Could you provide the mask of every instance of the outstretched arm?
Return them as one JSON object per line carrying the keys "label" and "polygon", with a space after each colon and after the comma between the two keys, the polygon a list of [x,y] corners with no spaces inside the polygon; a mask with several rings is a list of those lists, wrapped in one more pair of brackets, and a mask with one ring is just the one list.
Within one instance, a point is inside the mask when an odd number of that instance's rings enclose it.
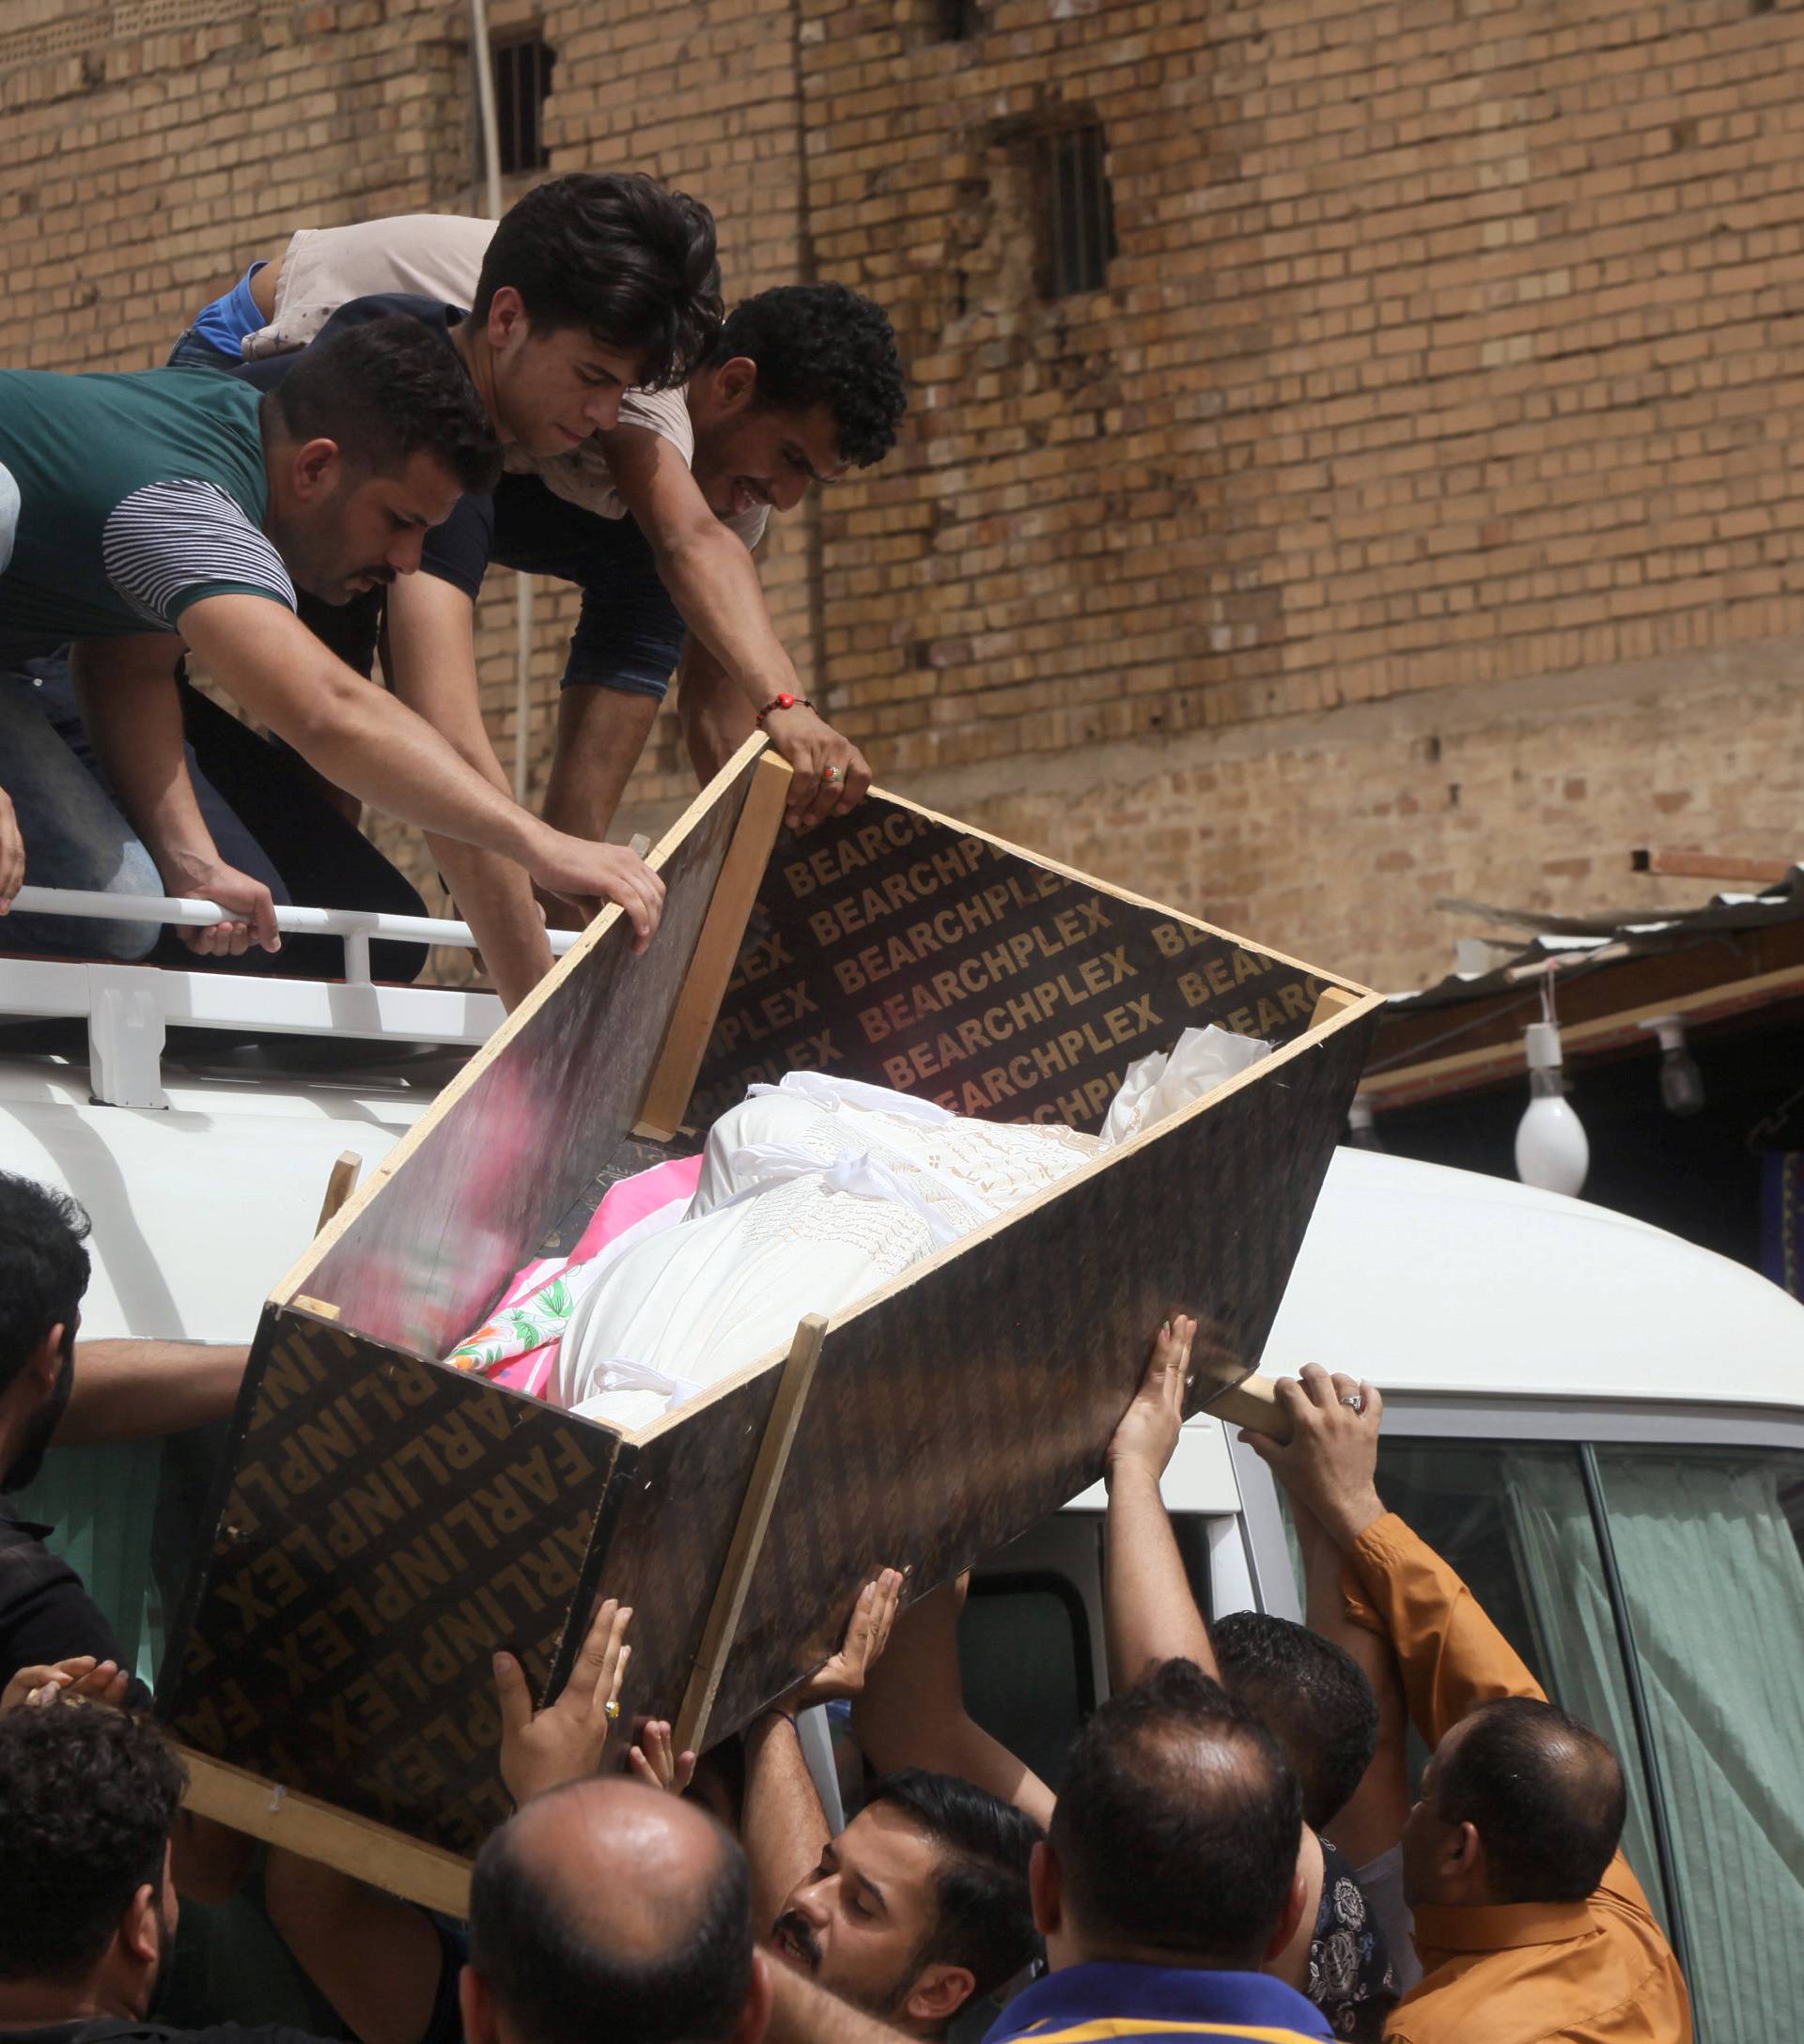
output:
{"label": "outstretched arm", "polygon": [[272,952],[281,948],[269,888],[224,861],[203,816],[186,763],[184,728],[175,673],[181,643],[169,633],[154,633],[77,643],[71,650],[71,674],[98,761],[128,820],[144,842],[169,896],[210,900],[229,913],[224,923],[178,930],[182,942],[201,955],[242,955],[253,942]]}
{"label": "outstretched arm", "polygon": [[1242,1435],[1316,1519],[1345,1560],[1343,1592],[1350,1617],[1376,1625],[1395,1651],[1412,1718],[1431,1748],[1477,1704],[1508,1696],[1543,1696],[1539,1684],[1454,1570],[1382,1504],[1376,1487],[1376,1463],[1384,1401],[1375,1387],[1308,1364],[1299,1379],[1281,1379],[1276,1389],[1292,1423],[1286,1445],[1258,1435]]}
{"label": "outstretched arm", "polygon": [[[397,579],[387,597],[388,664],[397,695],[447,741],[459,757],[505,797],[511,786],[496,756],[482,716],[474,646],[474,603],[462,588],[429,572]],[[511,1010],[550,968],[552,957],[544,923],[524,868],[514,860],[443,833],[428,832],[428,844],[463,919],[468,921],[505,1006]]]}
{"label": "outstretched arm", "polygon": [[747,1734],[742,1836],[753,1878],[753,1926],[759,1938],[767,1934],[788,1897],[818,1865],[831,1834],[822,1806],[801,1748],[796,1721],[800,1711],[829,1701],[860,1695],[889,1641],[903,1584],[900,1572],[887,1569],[860,1593],[841,1649],[822,1668],[756,1719]]}
{"label": "outstretched arm", "polygon": [[1196,1605],[1159,1486],[1179,1438],[1196,1322],[1180,1314],[1165,1324],[1155,1338],[1144,1377],[1107,1449],[1105,1471],[1109,1500],[1105,1542],[1105,1624],[1111,1687],[1117,1692],[1130,1688],[1157,1663],[1176,1657],[1192,1661],[1214,1680],[1220,1677],[1206,1626]]}
{"label": "outstretched arm", "polygon": [[1408,1714],[1396,1659],[1387,1636],[1349,1616],[1343,1589],[1344,1556],[1309,1509],[1293,1496],[1291,1506],[1304,1568],[1307,1623],[1312,1630],[1341,1646],[1367,1675],[1378,1705],[1378,1731],[1374,1756],[1352,1796],[1326,1827],[1333,1841],[1357,1866],[1369,1865],[1399,1841],[1410,1804],[1407,1761]]}
{"label": "outstretched arm", "polygon": [[[615,484],[656,552],[661,579],[692,631],[734,686],[748,730],[761,709],[780,693],[803,695],[796,671],[772,625],[754,564],[743,542],[716,518],[676,445],[645,427],[624,426],[599,436]],[[772,744],[796,771],[789,802],[792,828],[851,809],[869,787],[870,771],[861,753],[812,710],[799,705],[765,720]],[[830,766],[837,778],[823,778]]]}
{"label": "outstretched arm", "polygon": [[83,1446],[163,1435],[230,1417],[250,1352],[239,1345],[122,1339],[78,1341],[70,1401],[54,1435],[58,1447]]}
{"label": "outstretched arm", "polygon": [[534,817],[467,763],[422,718],[339,660],[285,607],[257,596],[227,593],[194,601],[181,614],[182,634],[235,699],[291,744],[334,785],[422,829],[513,859],[553,892],[618,901],[633,922],[640,948],[649,938],[662,907],[663,884],[639,858],[623,847],[568,838]]}
{"label": "outstretched arm", "polygon": [[1017,1806],[1045,1828],[1050,1822],[1055,1799],[1050,1789],[1028,1766],[976,1725],[965,1710],[957,1655],[957,1627],[969,1580],[962,1577],[922,1599],[899,1617],[884,1660],[872,1673],[853,1708],[853,1730],[865,1756],[883,1773],[911,1767],[961,1776]]}

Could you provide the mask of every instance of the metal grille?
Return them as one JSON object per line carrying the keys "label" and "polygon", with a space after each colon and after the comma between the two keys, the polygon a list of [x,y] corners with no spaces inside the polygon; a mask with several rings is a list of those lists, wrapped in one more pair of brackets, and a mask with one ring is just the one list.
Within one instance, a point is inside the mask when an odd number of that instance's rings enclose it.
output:
{"label": "metal grille", "polygon": [[1052,129],[1034,137],[1035,181],[1041,225],[1039,277],[1042,297],[1052,299],[1106,288],[1109,264],[1118,253],[1111,184],[1107,175],[1105,133],[1099,123]]}
{"label": "metal grille", "polygon": [[493,45],[492,52],[501,173],[505,177],[546,168],[548,158],[542,132],[542,109],[549,93],[555,54],[544,41],[535,37]]}

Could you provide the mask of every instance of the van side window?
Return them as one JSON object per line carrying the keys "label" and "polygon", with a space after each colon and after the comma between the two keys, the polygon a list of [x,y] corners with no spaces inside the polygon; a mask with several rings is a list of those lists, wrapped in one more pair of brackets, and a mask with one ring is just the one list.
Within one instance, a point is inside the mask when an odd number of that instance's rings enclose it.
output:
{"label": "van side window", "polygon": [[1687,1933],[1688,1970],[1701,2038],[1747,2044],[1791,2044],[1804,2003],[1804,1454],[1795,1450],[1600,1445],[1592,1452],[1641,1678]]}
{"label": "van side window", "polygon": [[1671,1928],[1634,1708],[1578,1447],[1557,1444],[1479,1444],[1392,1436],[1381,1443],[1377,1483],[1384,1500],[1452,1563],[1550,1696],[1610,1740],[1624,1764],[1630,1801],[1624,1850],[1662,1921]]}

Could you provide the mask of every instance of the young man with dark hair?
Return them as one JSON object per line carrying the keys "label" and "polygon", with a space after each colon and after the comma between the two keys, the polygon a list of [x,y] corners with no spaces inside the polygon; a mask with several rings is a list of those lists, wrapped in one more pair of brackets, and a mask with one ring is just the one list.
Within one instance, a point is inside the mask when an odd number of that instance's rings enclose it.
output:
{"label": "young man with dark hair", "polygon": [[860,1594],[840,1649],[823,1667],[756,1719],[746,1732],[741,1831],[752,1866],[754,1915],[785,1970],[809,1977],[835,1998],[917,2037],[942,2037],[958,2016],[996,1992],[1039,1955],[1027,1886],[1028,1863],[1041,1827],[1004,1801],[962,1777],[903,1767],[878,1783],[838,1837],[833,1836],[801,1748],[797,1714],[813,1705],[859,1695],[887,1644],[904,1585],[900,1572],[887,1569]]}
{"label": "young man with dark hair", "polygon": [[698,1806],[637,1783],[614,1778],[579,1781],[537,1797],[489,1839],[477,1858],[471,1889],[469,1961],[461,1976],[459,1998],[465,2044],[585,2044],[602,2035],[613,2044],[758,2044],[770,2008],[767,1961],[754,1943],[747,1863],[739,1844]]}
{"label": "young man with dark hair", "polygon": [[[879,307],[841,286],[800,286],[766,293],[732,316],[681,388],[657,388],[653,373],[583,418],[558,411],[564,441],[534,441],[523,379],[540,366],[527,349],[515,376],[486,380],[473,350],[495,337],[495,305],[512,289],[529,333],[544,318],[524,263],[527,217],[543,194],[585,181],[567,178],[528,195],[500,225],[447,216],[415,216],[297,234],[281,258],[239,286],[247,302],[222,330],[250,357],[252,377],[272,374],[282,354],[381,310],[409,309],[466,351],[509,453],[509,472],[487,504],[468,504],[428,546],[421,579],[334,621],[309,618],[351,665],[368,671],[381,627],[392,684],[486,772],[500,773],[482,724],[474,672],[474,603],[490,562],[576,583],[583,598],[566,669],[545,815],[559,829],[596,837],[606,830],[680,660],[679,707],[692,763],[705,780],[758,728],[795,769],[790,819],[799,825],[853,806],[870,782],[863,757],[815,712],[770,623],[752,557],[770,511],[790,509],[809,487],[880,458],[894,442],[907,397],[892,329]],[[505,999],[514,1000],[549,964],[548,945],[522,916],[518,876],[480,860],[445,875],[463,912],[484,937],[484,956]]]}
{"label": "young man with dark hair", "polygon": [[[71,640],[99,765],[171,894],[210,897],[235,915],[204,948],[277,947],[270,890],[223,862],[188,782],[174,670],[183,640],[239,703],[295,746],[327,780],[448,839],[518,859],[552,890],[621,899],[644,942],[657,922],[662,886],[631,853],[566,838],[534,819],[472,768],[419,717],[344,667],[297,620],[295,581],[333,599],[413,571],[426,533],[447,517],[469,485],[494,482],[501,456],[463,367],[408,319],[346,336],[306,374],[300,395],[302,427],[335,421],[335,434],[289,432],[282,405],[231,380],[180,369],[112,376],[0,372],[0,452],[22,487],[22,535],[0,586],[0,663],[9,666]],[[17,777],[18,748],[0,731],[0,784],[54,813],[67,790]],[[6,677],[0,719],[39,719],[23,683]],[[387,414],[373,455],[356,437],[378,412]],[[33,832],[28,809],[21,822],[28,859]]]}
{"label": "young man with dark hair", "polygon": [[1619,1846],[1626,1804],[1621,1768],[1606,1742],[1552,1704],[1454,1570],[1383,1506],[1375,1484],[1383,1401],[1373,1386],[1312,1366],[1276,1387],[1292,1430],[1288,1444],[1248,1436],[1343,1559],[1342,1593],[1348,1620],[1390,1643],[1411,1715],[1432,1756],[1406,1819],[1400,1769],[1391,1795],[1402,1828],[1403,1879],[1423,1974],[1387,2022],[1387,2044],[1460,2044],[1474,2036],[1525,2044],[1687,2044],[1692,2034],[1688,1996],[1676,1961]]}
{"label": "young man with dark hair", "polygon": [[1236,1612],[1210,1623],[1208,1635],[1223,1687],[1252,1709],[1280,1741],[1303,1789],[1303,1821],[1319,1834],[1325,1831],[1357,1788],[1376,1752],[1378,1705],[1363,1671],[1345,1649],[1303,1626],[1267,1613]]}
{"label": "young man with dark hair", "polygon": [[[999,1991],[1039,1954],[1027,1877],[1029,1863],[1040,1827],[1010,1805],[960,1777],[909,1770],[879,1781],[840,1835],[820,1841],[818,1861],[786,1897],[769,1935],[772,1953],[852,2005],[915,2036],[942,2037],[963,2010]],[[765,1794],[760,1760],[748,1786],[747,1832],[758,1850],[755,1800]]]}

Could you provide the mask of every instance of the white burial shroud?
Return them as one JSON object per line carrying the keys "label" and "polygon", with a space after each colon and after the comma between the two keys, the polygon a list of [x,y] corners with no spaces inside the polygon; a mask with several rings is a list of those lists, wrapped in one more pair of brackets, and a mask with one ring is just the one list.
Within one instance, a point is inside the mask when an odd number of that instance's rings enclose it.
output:
{"label": "white burial shroud", "polygon": [[709,1130],[697,1193],[681,1218],[636,1236],[575,1308],[562,1339],[550,1396],[577,1414],[637,1432],[687,1398],[790,1343],[803,1313],[832,1314],[1056,1184],[1100,1153],[1126,1141],[1266,1055],[1270,1046],[1212,1028],[1184,1032],[1172,1055],[1155,1054],[1131,1066],[1099,1136],[1085,1136],[1059,1124],[996,1123],[958,1116],[917,1097],[814,1073],[788,1074],[779,1087],[756,1086]]}

